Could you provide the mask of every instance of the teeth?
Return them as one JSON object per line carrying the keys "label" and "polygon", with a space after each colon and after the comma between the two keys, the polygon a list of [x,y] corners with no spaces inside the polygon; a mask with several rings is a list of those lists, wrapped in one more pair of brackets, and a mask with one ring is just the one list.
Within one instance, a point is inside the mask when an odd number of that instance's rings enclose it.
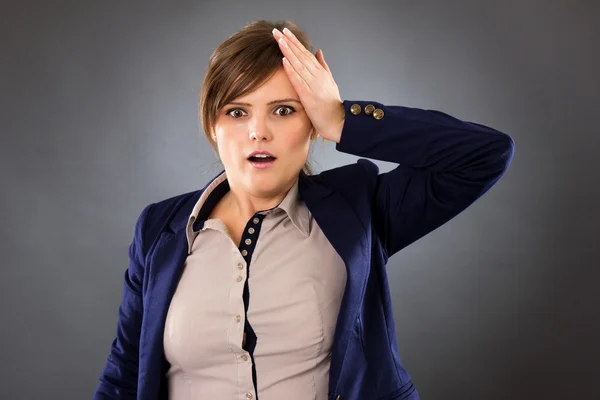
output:
{"label": "teeth", "polygon": [[257,154],[255,155],[254,156],[254,157],[259,158],[266,158],[271,157],[265,154]]}

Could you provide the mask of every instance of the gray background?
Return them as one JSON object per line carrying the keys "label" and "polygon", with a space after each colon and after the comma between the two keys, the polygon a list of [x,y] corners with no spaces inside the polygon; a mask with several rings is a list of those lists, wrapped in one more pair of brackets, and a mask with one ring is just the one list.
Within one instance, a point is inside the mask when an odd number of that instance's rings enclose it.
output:
{"label": "gray background", "polygon": [[[507,174],[490,192],[457,218],[391,258],[388,267],[401,356],[424,399],[599,399],[600,347],[599,277],[600,219],[599,138],[596,118],[600,101],[599,8],[594,1],[354,1],[259,1],[147,2],[115,1],[37,1],[2,2],[0,17],[0,97],[1,161],[0,399],[91,399],[113,338],[133,224],[145,204],[202,187],[220,168],[208,144],[200,136],[197,118],[198,91],[210,52],[243,24],[258,18],[292,19],[309,33],[316,49],[322,47],[344,99],[367,100],[439,110],[500,129],[512,135],[517,144],[515,158]],[[332,144],[317,145],[312,153],[318,171],[351,162],[357,158],[336,152]],[[379,163],[384,172],[392,165]]]}

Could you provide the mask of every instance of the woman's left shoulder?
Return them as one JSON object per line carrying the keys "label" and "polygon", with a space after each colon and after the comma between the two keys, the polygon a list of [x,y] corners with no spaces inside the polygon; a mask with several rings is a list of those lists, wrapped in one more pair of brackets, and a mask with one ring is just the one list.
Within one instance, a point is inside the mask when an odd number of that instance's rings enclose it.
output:
{"label": "woman's left shoulder", "polygon": [[340,193],[346,197],[356,197],[357,193],[365,194],[369,197],[374,194],[379,171],[379,167],[373,162],[367,159],[359,158],[356,162],[325,170],[318,174],[309,176],[309,179],[329,189]]}

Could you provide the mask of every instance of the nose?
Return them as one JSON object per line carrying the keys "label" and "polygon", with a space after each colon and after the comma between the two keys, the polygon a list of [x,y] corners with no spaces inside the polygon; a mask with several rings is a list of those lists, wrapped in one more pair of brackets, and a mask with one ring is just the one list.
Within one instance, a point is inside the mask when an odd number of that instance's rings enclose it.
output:
{"label": "nose", "polygon": [[249,126],[249,139],[259,141],[268,140],[272,140],[272,132],[270,127],[265,117],[260,116],[256,116],[252,121]]}

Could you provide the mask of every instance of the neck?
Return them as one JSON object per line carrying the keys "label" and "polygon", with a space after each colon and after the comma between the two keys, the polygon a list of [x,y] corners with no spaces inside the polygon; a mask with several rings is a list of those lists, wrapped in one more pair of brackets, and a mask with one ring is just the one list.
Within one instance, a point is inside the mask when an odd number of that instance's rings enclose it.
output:
{"label": "neck", "polygon": [[270,209],[276,207],[285,197],[296,181],[294,181],[282,191],[276,194],[261,196],[256,196],[234,186],[230,186],[229,192],[225,195],[224,202],[229,210],[235,215],[245,219],[248,219],[253,216],[256,212]]}

